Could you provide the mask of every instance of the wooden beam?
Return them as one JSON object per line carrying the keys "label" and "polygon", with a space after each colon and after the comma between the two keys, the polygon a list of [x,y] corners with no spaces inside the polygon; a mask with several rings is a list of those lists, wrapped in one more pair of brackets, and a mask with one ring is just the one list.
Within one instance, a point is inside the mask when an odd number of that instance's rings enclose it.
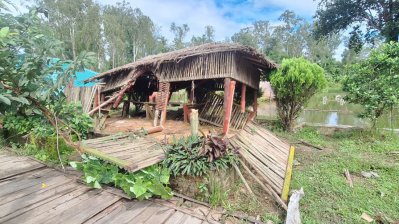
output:
{"label": "wooden beam", "polygon": [[90,111],[89,112],[88,114],[91,115],[95,112],[98,111],[99,108],[102,107],[103,107],[113,102],[113,101],[120,95],[116,94],[110,98],[106,101],[100,105],[94,108]]}
{"label": "wooden beam", "polygon": [[133,86],[135,82],[133,81],[134,82],[130,82],[127,86],[122,89],[121,89],[120,93],[118,93],[116,94],[106,101],[98,106],[92,109],[88,114],[91,115],[96,111],[100,110],[98,109],[105,106],[106,106],[111,103],[118,98],[122,95],[122,98],[124,93],[124,92],[132,86]]}
{"label": "wooden beam", "polygon": [[243,113],[245,112],[246,104],[246,86],[243,82],[242,84],[241,93],[241,105],[240,103],[241,108],[241,112]]}
{"label": "wooden beam", "polygon": [[286,201],[288,200],[288,196],[291,180],[292,175],[293,159],[294,161],[295,147],[293,146],[291,146],[289,151],[289,155],[287,165],[286,172],[284,180],[282,194],[281,196],[282,200]]}
{"label": "wooden beam", "polygon": [[233,102],[235,87],[236,81],[232,80],[234,81],[230,81],[228,92],[227,100],[225,103],[226,107],[224,120],[223,127],[223,134],[226,135],[227,135],[229,130],[231,117],[232,111]]}

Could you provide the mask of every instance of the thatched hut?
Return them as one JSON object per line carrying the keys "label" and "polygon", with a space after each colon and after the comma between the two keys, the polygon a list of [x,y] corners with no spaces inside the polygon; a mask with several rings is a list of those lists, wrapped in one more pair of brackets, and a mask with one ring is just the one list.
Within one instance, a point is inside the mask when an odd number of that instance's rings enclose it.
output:
{"label": "thatched hut", "polygon": [[[205,44],[202,45],[146,57],[137,61],[121,66],[99,74],[85,81],[97,81],[104,84],[101,90],[100,100],[90,113],[109,107],[118,107],[124,96],[127,95],[129,100],[125,101],[124,111],[128,110],[131,101],[137,106],[144,105],[147,111],[147,117],[154,117],[154,125],[158,125],[158,119],[160,114],[160,124],[163,125],[166,119],[167,107],[172,92],[185,89],[190,97],[188,101],[183,105],[185,118],[187,118],[190,108],[200,108],[200,121],[223,127],[226,134],[230,125],[230,120],[234,117],[239,120],[232,126],[240,128],[241,122],[256,114],[256,93],[259,87],[261,73],[267,73],[276,68],[276,64],[269,60],[254,49],[236,44]],[[252,101],[254,101],[252,113],[245,110],[248,96],[252,96]],[[220,101],[218,97],[209,95],[218,91],[224,91],[224,97]],[[216,115],[214,107],[218,105],[224,107]],[[235,100],[237,102],[238,112],[233,108]],[[153,114],[150,110],[150,106],[154,106]]]}

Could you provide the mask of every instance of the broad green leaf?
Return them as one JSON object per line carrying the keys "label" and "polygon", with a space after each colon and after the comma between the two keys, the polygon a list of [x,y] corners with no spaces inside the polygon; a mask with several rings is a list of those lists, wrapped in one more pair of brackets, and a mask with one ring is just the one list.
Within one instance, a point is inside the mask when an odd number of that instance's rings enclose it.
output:
{"label": "broad green leaf", "polygon": [[6,97],[2,95],[0,95],[0,101],[8,105],[11,105],[11,103],[10,99],[9,99]]}
{"label": "broad green leaf", "polygon": [[93,185],[94,188],[101,189],[101,186],[98,181],[95,181]]}
{"label": "broad green leaf", "polygon": [[91,176],[87,176],[86,179],[86,183],[90,183],[96,181],[96,178]]}
{"label": "broad green leaf", "polygon": [[69,163],[72,168],[77,169],[77,162],[73,161],[72,161]]}
{"label": "broad green leaf", "polygon": [[134,185],[134,186],[130,188],[130,192],[131,191],[137,196],[135,197],[139,197],[144,194],[147,190],[147,186],[141,181],[137,181]]}
{"label": "broad green leaf", "polygon": [[6,37],[8,35],[9,31],[9,27],[4,27],[0,29],[0,37]]}

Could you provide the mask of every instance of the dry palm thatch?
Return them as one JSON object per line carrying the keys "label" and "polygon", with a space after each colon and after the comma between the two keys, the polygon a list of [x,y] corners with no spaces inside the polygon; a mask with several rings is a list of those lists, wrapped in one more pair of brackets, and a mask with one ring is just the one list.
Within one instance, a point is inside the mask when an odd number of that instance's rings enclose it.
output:
{"label": "dry palm thatch", "polygon": [[[139,60],[110,70],[97,75],[85,81],[87,82],[102,79],[107,83],[103,91],[110,91],[120,88],[130,81],[134,80],[146,73],[151,73],[158,77],[159,81],[164,82],[183,81],[204,79],[221,78],[230,77],[256,88],[259,82],[259,76],[261,71],[267,71],[276,68],[276,64],[269,60],[262,54],[252,48],[237,44],[222,44],[206,44],[174,51],[146,57]],[[244,78],[241,77],[248,76]]]}

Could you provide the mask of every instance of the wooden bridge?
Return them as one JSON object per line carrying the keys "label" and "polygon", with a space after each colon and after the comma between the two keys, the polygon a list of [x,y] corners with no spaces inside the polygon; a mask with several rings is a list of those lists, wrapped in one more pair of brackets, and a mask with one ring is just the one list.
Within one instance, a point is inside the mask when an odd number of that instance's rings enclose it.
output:
{"label": "wooden bridge", "polygon": [[17,224],[26,223],[95,223],[166,223],[173,224],[177,223],[184,224],[217,223],[220,216],[204,206],[195,206],[190,209],[176,205],[177,198],[168,201],[155,199],[143,201],[128,200],[107,190],[99,189],[93,189],[78,183],[74,177],[44,166],[44,165],[28,158],[13,156],[6,152],[0,152],[0,223],[13,223]]}

